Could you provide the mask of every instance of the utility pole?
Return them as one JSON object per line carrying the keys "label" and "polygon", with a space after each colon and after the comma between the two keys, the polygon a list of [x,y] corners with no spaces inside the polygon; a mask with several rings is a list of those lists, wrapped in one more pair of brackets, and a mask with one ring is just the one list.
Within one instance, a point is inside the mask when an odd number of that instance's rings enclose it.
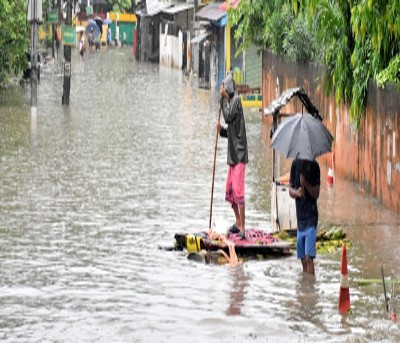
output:
{"label": "utility pole", "polygon": [[196,28],[196,15],[198,8],[198,0],[194,0],[194,4],[193,21],[193,37],[190,38],[194,38],[196,36],[195,32]]}
{"label": "utility pole", "polygon": [[55,56],[55,32],[56,28],[55,24],[53,24],[51,25],[52,29],[52,57],[54,60]]}
{"label": "utility pole", "polygon": [[[71,76],[71,45],[64,45],[64,58],[63,69],[64,73],[63,82],[63,86],[62,105],[69,105],[70,92]],[[72,0],[67,0],[67,7],[66,26],[72,26]]]}
{"label": "utility pole", "polygon": [[37,95],[38,81],[37,58],[37,47],[38,41],[37,30],[38,20],[41,15],[41,6],[39,9],[37,6],[37,2],[42,0],[30,0],[28,6],[28,19],[31,23],[31,54],[30,58],[31,64],[31,72],[30,76],[31,82],[31,116],[37,116]]}
{"label": "utility pole", "polygon": [[[52,57],[54,61],[55,55],[55,29],[56,27],[54,23],[51,24],[52,30],[52,46],[51,44],[52,50]],[[51,0],[52,4],[51,8],[54,9],[54,2],[52,1]],[[50,7],[49,5],[48,12],[50,11]]]}

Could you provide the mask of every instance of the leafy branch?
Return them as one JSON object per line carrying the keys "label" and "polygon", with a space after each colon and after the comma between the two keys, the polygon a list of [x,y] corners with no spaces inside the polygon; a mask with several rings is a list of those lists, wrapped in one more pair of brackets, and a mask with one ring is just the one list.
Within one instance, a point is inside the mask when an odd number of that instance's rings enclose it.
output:
{"label": "leafy branch", "polygon": [[324,64],[326,72],[324,82],[327,95],[334,93],[337,103],[350,103],[350,117],[358,129],[364,111],[369,80],[373,78],[382,88],[386,82],[396,82],[400,90],[400,1],[396,0],[274,0],[267,1],[257,0],[242,0],[238,8],[229,10],[229,22],[236,28],[235,38],[239,45],[239,52],[243,51],[252,43],[260,49],[270,49],[273,53],[289,55],[294,61],[308,60]]}

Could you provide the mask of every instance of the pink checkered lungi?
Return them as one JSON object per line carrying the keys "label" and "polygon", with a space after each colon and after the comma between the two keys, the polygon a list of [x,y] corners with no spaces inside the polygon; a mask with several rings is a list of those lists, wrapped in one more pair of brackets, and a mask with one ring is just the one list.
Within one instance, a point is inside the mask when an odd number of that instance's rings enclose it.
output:
{"label": "pink checkered lungi", "polygon": [[246,163],[239,163],[233,166],[228,166],[228,172],[226,184],[226,193],[225,200],[228,201],[232,205],[236,204],[240,206],[245,206],[245,169]]}

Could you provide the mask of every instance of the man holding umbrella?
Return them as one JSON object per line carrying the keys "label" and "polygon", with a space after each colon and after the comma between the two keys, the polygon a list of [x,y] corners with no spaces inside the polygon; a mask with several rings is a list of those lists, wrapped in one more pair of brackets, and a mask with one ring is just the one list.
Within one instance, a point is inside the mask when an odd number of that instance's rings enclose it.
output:
{"label": "man holding umbrella", "polygon": [[316,235],[318,220],[318,212],[317,201],[320,191],[320,169],[316,160],[311,161],[295,158],[292,163],[291,168],[289,185],[290,183],[289,195],[296,200],[297,230],[297,256],[301,261],[304,273],[315,275],[314,262],[316,255]]}
{"label": "man holding umbrella", "polygon": [[94,53],[95,43],[96,38],[100,35],[100,29],[98,25],[95,20],[91,19],[89,19],[85,30],[87,35],[90,48],[90,52],[93,54]]}
{"label": "man holding umbrella", "polygon": [[272,147],[285,155],[285,157],[294,159],[291,166],[289,185],[290,185],[289,192],[290,196],[295,199],[296,204],[297,226],[297,257],[301,260],[304,273],[315,275],[314,264],[314,259],[316,256],[316,235],[318,220],[318,211],[317,202],[320,192],[320,168],[315,158],[332,150],[333,137],[323,124],[320,116],[316,114],[312,115],[308,113],[303,114],[297,113],[297,114],[285,119],[277,128],[272,137]]}

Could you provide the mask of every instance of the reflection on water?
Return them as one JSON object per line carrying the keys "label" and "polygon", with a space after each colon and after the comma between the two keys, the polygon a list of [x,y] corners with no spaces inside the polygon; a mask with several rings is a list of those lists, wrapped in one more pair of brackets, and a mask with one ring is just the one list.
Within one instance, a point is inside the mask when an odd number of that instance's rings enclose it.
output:
{"label": "reflection on water", "polygon": [[[61,107],[62,85],[59,69],[44,65],[39,89],[38,118],[31,119],[29,107],[29,89],[11,88],[0,96],[0,340],[5,341],[151,341],[187,341],[190,336],[199,342],[258,341],[395,341],[400,339],[397,322],[388,321],[383,305],[381,285],[359,287],[352,281],[357,278],[379,278],[381,261],[388,276],[399,279],[399,221],[397,216],[368,199],[353,185],[337,176],[332,191],[323,182],[319,204],[322,224],[343,226],[353,244],[348,256],[352,311],[344,323],[337,310],[340,272],[340,251],[316,258],[316,280],[314,284],[305,283],[300,273],[302,264],[294,257],[246,262],[238,268],[200,264],[187,259],[185,253],[160,250],[158,246],[172,246],[175,232],[196,232],[208,227],[212,171],[218,103],[217,93],[196,89],[180,71],[132,61],[130,49],[109,49],[81,60],[73,56],[70,107]],[[250,161],[246,171],[246,223],[248,227],[269,228],[271,170],[269,141],[265,139],[259,111],[246,111],[246,120]],[[223,232],[233,219],[231,210],[224,200],[226,168],[226,141],[219,139],[214,190],[213,221]]]}
{"label": "reflection on water", "polygon": [[233,280],[232,285],[232,289],[229,294],[229,306],[226,312],[228,316],[235,316],[241,314],[241,309],[244,303],[245,290],[248,285],[249,277],[244,273],[243,265],[240,265],[236,267],[231,267],[230,275]]}
{"label": "reflection on water", "polygon": [[297,331],[302,333],[307,339],[311,338],[316,330],[315,325],[317,328],[321,326],[320,317],[321,319],[322,309],[319,304],[319,290],[317,287],[315,278],[301,272],[295,276],[295,289],[293,298],[290,301],[294,307],[289,316],[293,324],[292,328]]}
{"label": "reflection on water", "polygon": [[302,274],[299,278],[299,284],[296,288],[296,295],[295,297],[299,305],[297,311],[301,312],[303,318],[307,321],[312,321],[313,318],[317,318],[322,311],[316,306],[318,302],[318,291],[316,287],[316,282],[314,278],[311,278],[307,275],[302,273]]}

